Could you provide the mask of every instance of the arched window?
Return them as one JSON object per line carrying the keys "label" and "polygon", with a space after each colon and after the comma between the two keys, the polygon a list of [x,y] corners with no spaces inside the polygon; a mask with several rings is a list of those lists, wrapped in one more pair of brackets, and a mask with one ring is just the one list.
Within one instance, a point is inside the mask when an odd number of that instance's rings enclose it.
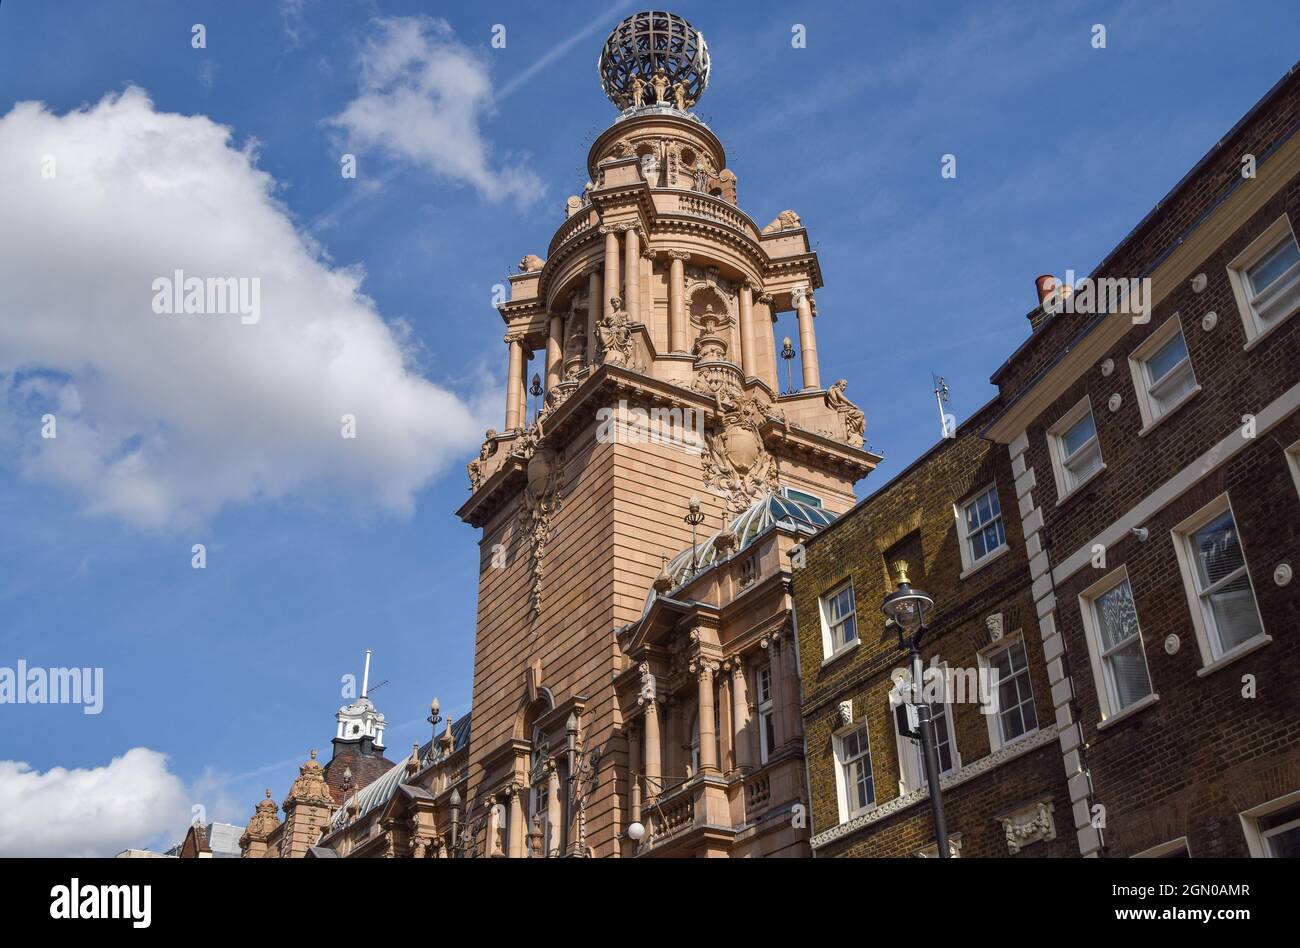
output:
{"label": "arched window", "polygon": [[540,820],[542,832],[542,853],[544,857],[552,848],[551,837],[553,829],[549,824],[549,777],[543,765],[547,757],[545,734],[539,727],[534,726],[531,737],[531,744],[529,778],[531,787],[529,801],[527,831],[531,832],[535,816]]}

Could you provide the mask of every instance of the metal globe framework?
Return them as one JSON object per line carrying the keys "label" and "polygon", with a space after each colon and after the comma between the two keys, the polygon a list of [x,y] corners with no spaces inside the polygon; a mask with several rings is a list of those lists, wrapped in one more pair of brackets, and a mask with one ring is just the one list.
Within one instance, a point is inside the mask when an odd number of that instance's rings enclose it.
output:
{"label": "metal globe framework", "polygon": [[704,37],[684,18],[666,11],[642,11],[626,18],[610,34],[597,61],[602,90],[618,108],[625,109],[634,104],[634,76],[644,83],[644,104],[670,105],[672,101],[656,101],[652,81],[659,69],[665,70],[670,87],[680,82],[685,84],[685,97],[688,104],[697,102],[707,87],[710,65],[708,50]]}

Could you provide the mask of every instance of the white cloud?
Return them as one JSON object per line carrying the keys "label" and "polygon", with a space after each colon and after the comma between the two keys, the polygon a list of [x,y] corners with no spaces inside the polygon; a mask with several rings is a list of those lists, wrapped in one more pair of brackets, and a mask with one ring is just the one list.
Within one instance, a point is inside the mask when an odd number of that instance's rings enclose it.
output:
{"label": "white cloud", "polygon": [[[346,495],[356,504],[405,513],[413,508],[414,494],[451,459],[469,453],[483,431],[475,407],[417,374],[401,327],[385,321],[361,289],[361,269],[332,266],[274,198],[275,180],[257,168],[253,148],[233,148],[229,129],[203,117],[159,112],[141,89],[130,89],[78,111],[56,116],[39,103],[18,103],[0,122],[0,346],[0,462],[7,458],[30,478],[55,483],[82,499],[86,510],[152,528],[179,528],[203,522],[224,507],[278,498]],[[177,271],[205,278],[260,278],[260,322],[246,326],[238,315],[158,315],[153,310],[153,281]],[[40,438],[40,415],[49,410],[57,415],[57,439]],[[341,437],[342,415],[356,415],[357,439]]]}
{"label": "white cloud", "polygon": [[353,149],[376,149],[420,166],[441,177],[471,185],[491,201],[512,197],[523,205],[539,199],[544,191],[538,176],[519,165],[492,167],[489,147],[480,130],[480,120],[492,109],[493,95],[488,69],[483,58],[458,41],[447,21],[421,16],[377,19],[360,53],[360,94],[329,122],[344,130]]}
{"label": "white cloud", "polygon": [[182,781],[168,770],[166,755],[137,746],[103,767],[67,770],[58,766],[42,773],[23,762],[0,759],[0,857],[60,856],[69,857],[109,857],[124,849],[179,840],[190,819],[191,805]]}

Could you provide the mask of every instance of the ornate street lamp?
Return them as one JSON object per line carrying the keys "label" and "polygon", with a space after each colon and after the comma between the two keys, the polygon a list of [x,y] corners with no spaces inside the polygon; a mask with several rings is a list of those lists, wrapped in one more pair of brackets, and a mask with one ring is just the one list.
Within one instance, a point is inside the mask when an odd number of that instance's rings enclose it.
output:
{"label": "ornate street lamp", "polygon": [[906,736],[921,740],[934,824],[937,854],[939,858],[950,858],[947,829],[941,798],[937,744],[930,703],[923,700],[922,683],[923,665],[919,647],[926,633],[926,618],[934,609],[934,599],[927,593],[911,586],[907,575],[908,565],[904,559],[892,563],[897,577],[897,589],[884,598],[881,609],[887,620],[887,626],[892,623],[898,636],[898,647],[908,651],[911,659],[913,694],[917,715],[919,736],[914,732]]}
{"label": "ornate street lamp", "polygon": [[[540,374],[534,373],[529,391],[529,394],[539,400],[544,391],[541,382]],[[536,411],[536,415],[540,416],[542,407],[539,401]]]}
{"label": "ornate street lamp", "polygon": [[783,345],[780,355],[783,360],[785,360],[787,369],[787,387],[786,394],[794,393],[795,390],[792,384],[791,373],[791,362],[795,358],[796,352],[788,335],[783,338]]}
{"label": "ornate street lamp", "polygon": [[695,575],[697,567],[697,536],[696,529],[704,519],[704,515],[701,510],[701,502],[697,495],[691,497],[688,506],[688,512],[683,521],[691,526],[692,542],[691,575]]}

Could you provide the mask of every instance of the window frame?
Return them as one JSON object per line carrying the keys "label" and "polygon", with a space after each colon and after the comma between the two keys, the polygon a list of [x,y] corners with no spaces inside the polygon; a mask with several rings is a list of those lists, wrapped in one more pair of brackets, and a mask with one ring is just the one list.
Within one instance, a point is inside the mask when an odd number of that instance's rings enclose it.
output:
{"label": "window frame", "polygon": [[1130,858],[1149,858],[1153,859],[1173,857],[1180,852],[1191,859],[1190,845],[1187,836],[1181,836],[1133,854]]}
{"label": "window frame", "polygon": [[[1244,541],[1228,493],[1224,492],[1175,526],[1171,534],[1191,618],[1202,660],[1202,668],[1196,673],[1201,677],[1273,641],[1265,629],[1250,569]],[[1191,547],[1192,538],[1196,532],[1226,512],[1231,515],[1242,557],[1242,569],[1247,580],[1260,630],[1258,634],[1225,650],[1216,625],[1211,629],[1204,595],[1227,578],[1212,584],[1209,590],[1202,590]]]}
{"label": "window frame", "polygon": [[1242,320],[1246,338],[1244,349],[1249,350],[1285,323],[1300,310],[1300,301],[1273,322],[1263,325],[1255,309],[1253,288],[1250,284],[1248,270],[1261,262],[1288,238],[1300,248],[1293,226],[1286,212],[1271,223],[1235,258],[1226,266],[1239,313]]}
{"label": "window frame", "polygon": [[[1138,712],[1158,700],[1147,654],[1135,597],[1126,565],[1121,565],[1081,592],[1078,597],[1101,718],[1100,728]],[[1136,636],[1150,687],[1148,694],[1123,707],[1117,707],[1118,696],[1105,660],[1111,654],[1126,646],[1113,647],[1108,654],[1103,652],[1101,633],[1096,615],[1095,602],[1103,595],[1120,586],[1127,583],[1133,603],[1137,627]]]}
{"label": "window frame", "polygon": [[[1061,503],[1092,481],[1107,469],[1100,441],[1100,433],[1089,395],[1085,395],[1060,417],[1057,422],[1047,429],[1047,439],[1057,491],[1057,505]],[[1066,455],[1064,445],[1063,436],[1086,417],[1091,416],[1094,433],[1087,445],[1095,444],[1099,460],[1097,467],[1087,475],[1070,483],[1072,475],[1065,465],[1084,450],[1083,446]]]}
{"label": "window frame", "polygon": [[[756,667],[755,672],[755,701],[760,761],[760,765],[766,765],[774,749],[772,745],[775,741],[775,710],[774,687],[770,663]],[[765,673],[768,681],[767,698],[763,698],[763,680]],[[768,728],[770,721],[773,735],[769,739]]]}
{"label": "window frame", "polygon": [[[1173,414],[1201,391],[1179,313],[1175,312],[1129,354],[1128,360],[1143,426],[1138,435],[1144,435],[1162,421]],[[1185,353],[1184,358],[1160,380],[1152,380],[1150,373],[1150,359],[1173,341],[1175,336],[1182,337]],[[1162,408],[1158,408],[1153,389],[1168,382],[1176,372],[1185,370],[1191,374],[1192,387],[1175,401]]]}
{"label": "window frame", "polygon": [[1021,629],[1003,636],[1002,640],[989,646],[977,653],[977,660],[983,673],[987,676],[992,669],[994,659],[1002,653],[1019,644],[1025,657],[1024,672],[1017,672],[1014,677],[1025,674],[1029,688],[1029,702],[1034,709],[1035,726],[1012,738],[1007,738],[1003,732],[1001,715],[1005,709],[1000,704],[996,712],[980,708],[986,719],[990,742],[990,752],[995,752],[1006,746],[1019,742],[1037,733],[1042,725],[1033,686],[1033,677],[1027,641]]}
{"label": "window frame", "polygon": [[[898,695],[900,700],[910,696],[912,688],[910,671],[899,669],[891,675],[894,685],[887,698],[889,719],[895,738],[897,759],[899,764],[899,794],[903,795],[926,785],[921,744],[899,733],[897,723],[897,705],[894,696]],[[949,749],[950,764],[947,769],[941,769],[940,777],[955,773],[963,767],[957,743],[952,699],[953,691],[948,663],[942,662],[935,666],[926,666],[942,669],[944,681],[943,721],[945,734],[940,736],[936,726],[936,737],[941,745],[945,735]]]}
{"label": "window frame", "polygon": [[[841,824],[876,809],[879,804],[869,730],[865,721],[859,721],[841,728],[832,734],[833,756],[834,760],[839,818]],[[850,762],[864,759],[867,763],[871,789],[871,801],[865,806],[857,807],[853,805],[848,782],[848,770]],[[845,758],[844,742],[850,735],[860,731],[863,736],[862,744],[864,751],[850,761]]]}
{"label": "window frame", "polygon": [[1241,812],[1239,816],[1251,858],[1276,858],[1269,852],[1268,839],[1288,826],[1275,827],[1267,831],[1260,829],[1259,820],[1293,808],[1300,805],[1300,789]]}
{"label": "window frame", "polygon": [[[848,577],[832,587],[825,593],[819,596],[818,604],[823,643],[824,659],[828,661],[856,647],[861,641],[856,609],[856,595],[852,577]],[[830,602],[847,590],[852,603],[853,638],[840,645],[835,644],[835,634],[828,617]],[[844,618],[837,624],[843,626]]]}
{"label": "window frame", "polygon": [[[1006,521],[1002,508],[997,482],[994,481],[966,495],[966,499],[956,502],[953,507],[958,529],[959,545],[963,569],[960,578],[965,578],[1009,549],[1009,545],[1006,536]],[[967,531],[966,509],[975,504],[988,493],[992,493],[998,504],[998,511],[996,517],[980,525],[974,533]],[[969,545],[972,537],[977,533],[984,530],[995,521],[1002,523],[1002,542],[998,547],[987,550],[982,556],[975,558]]]}
{"label": "window frame", "polygon": [[1286,460],[1296,486],[1297,494],[1300,495],[1300,438],[1284,449]]}

